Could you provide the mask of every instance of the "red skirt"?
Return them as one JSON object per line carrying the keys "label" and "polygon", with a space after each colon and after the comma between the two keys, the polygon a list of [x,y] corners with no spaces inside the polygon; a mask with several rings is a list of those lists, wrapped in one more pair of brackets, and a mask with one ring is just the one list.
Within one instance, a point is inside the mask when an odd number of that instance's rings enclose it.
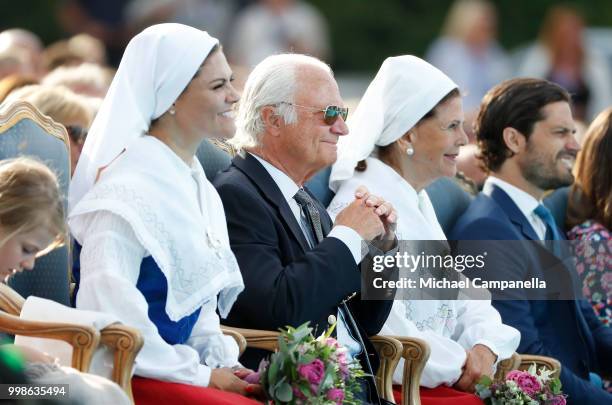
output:
{"label": "red skirt", "polygon": [[[445,405],[449,404],[458,405],[483,405],[482,400],[474,394],[463,392],[443,385],[432,389],[430,388],[420,387],[420,399],[422,405]],[[394,385],[393,388],[394,397],[396,404],[401,404],[402,395],[401,394],[401,385]]]}
{"label": "red skirt", "polygon": [[134,399],[136,405],[161,405],[165,404],[178,405],[202,404],[211,405],[261,405],[261,402],[233,393],[222,391],[216,389],[162,381],[134,376],[132,379],[132,388]]}

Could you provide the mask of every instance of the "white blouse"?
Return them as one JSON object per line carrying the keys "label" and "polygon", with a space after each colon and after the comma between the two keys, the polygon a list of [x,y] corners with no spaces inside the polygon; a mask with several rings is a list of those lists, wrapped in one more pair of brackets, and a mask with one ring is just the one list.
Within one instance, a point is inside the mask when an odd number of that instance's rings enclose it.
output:
{"label": "white blouse", "polygon": [[80,258],[81,266],[81,277],[77,300],[78,308],[105,312],[113,314],[124,324],[137,328],[143,334],[144,344],[136,359],[135,374],[161,380],[201,386],[208,386],[212,368],[221,367],[231,367],[238,364],[238,347],[233,338],[223,335],[220,329],[220,321],[216,312],[217,302],[215,296],[203,305],[198,319],[186,344],[171,345],[165,342],[148,316],[148,305],[143,295],[136,287],[142,260],[150,255],[136,237],[129,224],[117,215],[104,211],[98,211],[86,217],[88,231],[85,235]]}
{"label": "white blouse", "polygon": [[[384,335],[395,335],[421,338],[430,345],[431,353],[421,377],[421,385],[430,388],[443,384],[451,386],[460,378],[466,358],[466,351],[478,344],[483,344],[498,356],[498,361],[511,357],[518,346],[521,334],[515,329],[502,323],[500,315],[490,302],[485,300],[395,300],[390,314],[380,333]],[[445,240],[446,238],[437,220],[434,209],[425,190],[418,192],[394,170],[379,160],[371,157],[367,159],[367,169],[363,172],[356,172],[352,178],[343,182],[329,207],[331,214],[335,215],[354,199],[354,190],[362,184],[373,194],[380,196],[393,205],[398,214],[397,236],[399,240]],[[394,373],[393,382],[401,385],[403,378],[403,358]]]}

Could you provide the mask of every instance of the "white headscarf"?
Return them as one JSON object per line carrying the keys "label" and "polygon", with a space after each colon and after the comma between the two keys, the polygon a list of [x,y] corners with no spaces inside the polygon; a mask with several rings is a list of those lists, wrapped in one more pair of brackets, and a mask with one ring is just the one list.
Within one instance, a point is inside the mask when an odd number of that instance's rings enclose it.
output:
{"label": "white headscarf", "polygon": [[357,163],[370,155],[376,146],[387,146],[400,138],[449,93],[458,86],[448,77],[438,69],[421,59],[410,55],[386,58],[374,79],[369,85],[356,110],[348,122],[350,136],[340,137],[338,147],[338,161],[333,165],[330,177],[330,189],[337,191],[342,181],[352,177]]}
{"label": "white headscarf", "polygon": [[191,80],[214,46],[218,44],[218,40],[212,37],[205,32],[182,24],[167,23],[151,26],[134,37],[128,45],[115,76],[90,129],[70,185],[69,202],[69,211],[92,188],[99,170],[107,165],[131,143],[147,131],[152,120],[159,117],[170,108]]}

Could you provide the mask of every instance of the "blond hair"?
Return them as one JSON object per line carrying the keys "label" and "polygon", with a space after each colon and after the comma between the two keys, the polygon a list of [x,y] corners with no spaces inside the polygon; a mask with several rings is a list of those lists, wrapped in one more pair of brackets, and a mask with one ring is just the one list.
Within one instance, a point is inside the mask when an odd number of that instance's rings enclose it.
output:
{"label": "blond hair", "polygon": [[29,85],[20,88],[10,93],[5,102],[7,104],[20,100],[26,101],[32,104],[42,113],[49,116],[55,121],[64,124],[73,120],[83,120],[89,126],[93,118],[93,110],[91,106],[88,102],[88,98],[76,94],[66,87],[60,86]]}
{"label": "blond hair", "polygon": [[53,172],[44,164],[32,158],[26,157],[17,158],[0,161],[0,225],[6,233],[0,241],[0,246],[17,235],[30,232],[40,227],[46,227],[55,237],[54,241],[38,254],[43,254],[64,243],[66,236],[64,209],[57,178]]}

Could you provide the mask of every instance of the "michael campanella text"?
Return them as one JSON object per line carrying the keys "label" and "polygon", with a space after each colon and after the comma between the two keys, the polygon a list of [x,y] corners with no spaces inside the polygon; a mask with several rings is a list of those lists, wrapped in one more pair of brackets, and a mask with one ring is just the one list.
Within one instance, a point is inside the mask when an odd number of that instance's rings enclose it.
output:
{"label": "michael campanella text", "polygon": [[477,277],[470,279],[465,278],[460,280],[449,280],[445,278],[439,279],[433,277],[428,278],[421,278],[417,280],[404,278],[392,281],[379,278],[373,278],[373,284],[374,288],[381,289],[410,289],[419,288],[423,289],[427,288],[434,289],[459,289],[476,288],[504,290],[507,289],[546,289],[546,282],[537,278],[532,278],[528,280],[483,280]]}

